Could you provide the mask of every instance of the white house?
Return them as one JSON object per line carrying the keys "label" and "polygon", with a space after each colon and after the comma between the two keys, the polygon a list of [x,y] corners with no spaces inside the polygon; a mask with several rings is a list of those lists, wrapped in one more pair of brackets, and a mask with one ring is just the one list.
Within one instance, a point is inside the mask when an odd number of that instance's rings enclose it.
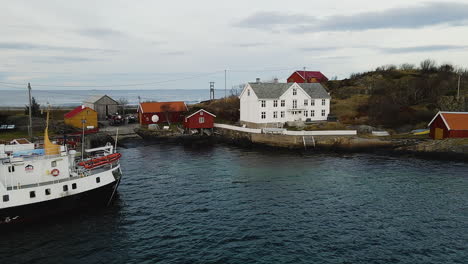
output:
{"label": "white house", "polygon": [[253,83],[248,83],[244,88],[240,96],[240,122],[250,127],[282,126],[285,122],[292,121],[318,121],[327,120],[330,110],[330,96],[325,89],[320,83],[266,83],[257,82]]}

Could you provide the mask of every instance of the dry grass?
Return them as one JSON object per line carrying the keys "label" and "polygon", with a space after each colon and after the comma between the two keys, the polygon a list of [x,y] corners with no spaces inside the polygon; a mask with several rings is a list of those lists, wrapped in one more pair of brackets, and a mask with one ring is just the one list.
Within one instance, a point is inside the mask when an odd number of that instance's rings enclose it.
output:
{"label": "dry grass", "polygon": [[331,108],[331,113],[336,116],[337,116],[339,120],[343,123],[350,124],[365,124],[368,119],[366,115],[360,111],[368,105],[369,97],[368,95],[353,95],[352,97],[345,99],[339,100],[341,99],[332,99]]}

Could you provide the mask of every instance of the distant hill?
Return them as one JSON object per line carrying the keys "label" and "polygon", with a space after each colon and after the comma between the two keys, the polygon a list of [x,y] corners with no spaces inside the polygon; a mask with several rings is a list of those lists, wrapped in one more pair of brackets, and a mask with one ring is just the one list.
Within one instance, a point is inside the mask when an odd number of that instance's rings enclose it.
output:
{"label": "distant hill", "polygon": [[[424,60],[418,67],[410,64],[403,64],[399,67],[392,65],[381,66],[372,71],[353,74],[348,79],[327,81],[327,86],[332,96],[331,112],[339,118],[342,122],[350,124],[368,124],[388,128],[409,130],[408,129],[425,127],[437,111],[468,111],[468,71],[464,69],[458,69],[449,64],[443,64],[439,66],[432,60]],[[457,89],[459,76],[461,76],[460,99],[457,100]]]}

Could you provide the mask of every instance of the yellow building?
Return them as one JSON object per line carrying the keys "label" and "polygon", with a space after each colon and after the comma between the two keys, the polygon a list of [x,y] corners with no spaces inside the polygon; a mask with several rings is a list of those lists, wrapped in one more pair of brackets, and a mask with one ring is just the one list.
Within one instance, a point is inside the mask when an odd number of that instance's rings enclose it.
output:
{"label": "yellow building", "polygon": [[78,107],[69,112],[64,115],[64,120],[65,124],[73,126],[81,129],[83,127],[83,121],[81,120],[87,120],[84,124],[84,128],[91,126],[95,128],[99,127],[98,126],[98,113],[94,110],[88,107],[82,106],[78,106]]}

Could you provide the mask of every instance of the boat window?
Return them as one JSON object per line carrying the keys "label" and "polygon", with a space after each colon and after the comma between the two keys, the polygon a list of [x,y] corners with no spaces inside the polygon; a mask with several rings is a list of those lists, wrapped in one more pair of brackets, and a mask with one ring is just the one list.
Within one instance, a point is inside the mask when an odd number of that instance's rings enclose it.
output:
{"label": "boat window", "polygon": [[63,187],[63,191],[68,191],[68,185],[64,185]]}
{"label": "boat window", "polygon": [[72,189],[76,189],[77,188],[77,184],[75,183],[72,184]]}
{"label": "boat window", "polygon": [[30,198],[35,198],[36,196],[35,191],[30,191]]}
{"label": "boat window", "polygon": [[100,183],[100,177],[97,177],[96,179],[96,183]]}
{"label": "boat window", "polygon": [[51,167],[56,167],[57,165],[57,161],[52,161],[51,163]]}
{"label": "boat window", "polygon": [[8,202],[9,200],[9,195],[3,195],[3,202]]}
{"label": "boat window", "polygon": [[50,195],[51,194],[51,190],[48,188],[49,189],[45,189],[45,193],[46,195]]}

